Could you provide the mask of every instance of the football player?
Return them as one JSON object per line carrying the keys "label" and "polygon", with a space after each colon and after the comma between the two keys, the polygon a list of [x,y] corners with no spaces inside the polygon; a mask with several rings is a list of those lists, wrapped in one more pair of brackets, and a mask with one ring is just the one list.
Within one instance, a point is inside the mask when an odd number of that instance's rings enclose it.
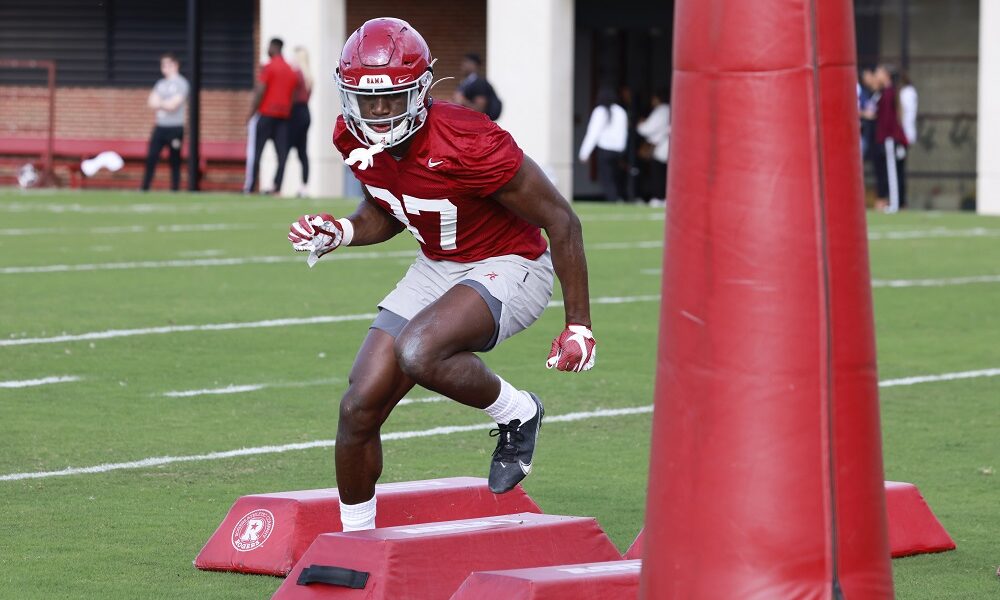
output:
{"label": "football player", "polygon": [[364,23],[345,43],[335,75],[343,103],[332,140],[363,185],[364,198],[351,216],[337,219],[328,214],[305,215],[292,224],[288,238],[297,251],[310,251],[313,260],[344,245],[360,246],[381,243],[407,229],[419,243],[418,257],[394,290],[385,297],[356,358],[341,402],[335,457],[344,531],[374,528],[376,510],[375,484],[382,471],[380,428],[398,402],[416,383],[468,406],[484,410],[499,426],[490,433],[498,438],[489,473],[489,488],[497,494],[511,490],[528,474],[544,410],[541,400],[531,392],[520,390],[488,368],[475,353],[485,351],[537,321],[551,298],[554,274],[560,279],[564,300],[566,329],[553,341],[546,367],[577,373],[592,368],[596,354],[590,314],[587,270],[580,220],[535,162],[525,155],[510,135],[481,113],[451,103],[432,101],[429,93],[433,80],[433,56],[421,35],[403,20],[381,17]]}

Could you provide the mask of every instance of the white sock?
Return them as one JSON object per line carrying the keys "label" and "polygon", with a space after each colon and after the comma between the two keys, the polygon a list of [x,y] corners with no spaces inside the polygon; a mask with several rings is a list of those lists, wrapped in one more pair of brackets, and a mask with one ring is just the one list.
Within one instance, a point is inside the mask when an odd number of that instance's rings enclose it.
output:
{"label": "white sock", "polygon": [[527,392],[518,390],[499,376],[500,384],[500,394],[494,403],[483,410],[499,424],[506,424],[515,419],[523,423],[534,417],[537,412],[537,407],[534,401]]}
{"label": "white sock", "polygon": [[340,514],[344,532],[353,531],[367,530],[375,528],[376,505],[376,498],[374,495],[370,500],[357,504],[350,505],[340,502]]}

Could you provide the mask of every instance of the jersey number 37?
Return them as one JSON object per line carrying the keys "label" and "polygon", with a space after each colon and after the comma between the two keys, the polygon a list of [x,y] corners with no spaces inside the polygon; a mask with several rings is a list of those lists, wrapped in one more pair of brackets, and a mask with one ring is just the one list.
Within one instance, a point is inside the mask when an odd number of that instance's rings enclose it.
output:
{"label": "jersey number 37", "polygon": [[388,190],[370,185],[365,185],[373,197],[386,202],[390,207],[395,218],[403,224],[421,244],[427,245],[425,240],[418,229],[412,225],[406,214],[419,215],[423,212],[435,212],[440,214],[440,244],[442,250],[453,250],[457,248],[457,207],[446,199],[423,199],[404,194],[401,200]]}

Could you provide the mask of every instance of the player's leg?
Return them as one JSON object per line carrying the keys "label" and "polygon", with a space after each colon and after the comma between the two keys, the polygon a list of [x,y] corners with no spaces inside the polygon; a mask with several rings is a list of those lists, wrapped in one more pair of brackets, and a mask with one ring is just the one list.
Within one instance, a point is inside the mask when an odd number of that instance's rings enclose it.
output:
{"label": "player's leg", "polygon": [[419,312],[407,325],[396,340],[395,349],[401,369],[421,385],[468,406],[485,409],[499,393],[500,384],[497,378],[474,352],[485,349],[494,335],[496,323],[488,305],[476,290],[464,285],[455,285],[440,298]]}
{"label": "player's leg", "polygon": [[502,260],[486,262],[413,317],[397,338],[395,348],[401,369],[416,382],[466,405],[482,409],[498,423],[498,445],[491,464],[490,485],[492,490],[499,493],[513,488],[530,470],[535,441],[544,411],[538,397],[514,387],[486,366],[474,352],[490,349],[497,342],[528,326],[540,316],[551,294],[552,284],[551,264],[546,253],[535,266],[531,261]]}
{"label": "player's leg", "polygon": [[340,412],[335,450],[336,476],[341,503],[341,518],[346,530],[368,529],[374,526],[375,508],[374,488],[382,470],[382,450],[380,436],[380,428],[398,402],[413,386],[414,382],[399,369],[393,349],[394,339],[392,334],[378,327],[384,313],[380,315],[358,352],[350,374],[348,387],[340,403]]}
{"label": "player's leg", "polygon": [[144,174],[141,189],[145,191],[149,190],[163,146],[166,142],[165,138],[162,134],[162,128],[156,125],[151,132],[148,148]]}

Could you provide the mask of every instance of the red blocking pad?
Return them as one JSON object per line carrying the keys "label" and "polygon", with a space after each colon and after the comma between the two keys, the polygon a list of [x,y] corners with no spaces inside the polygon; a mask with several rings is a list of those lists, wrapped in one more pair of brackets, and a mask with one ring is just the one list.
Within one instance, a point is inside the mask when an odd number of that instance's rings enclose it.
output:
{"label": "red blocking pad", "polygon": [[[915,485],[908,483],[885,481],[886,504],[888,516],[888,534],[891,557],[895,558],[917,554],[940,552],[955,549],[956,545],[933,513]],[[644,530],[642,529],[623,557],[627,559],[642,559]]]}
{"label": "red blocking pad", "polygon": [[641,566],[641,560],[615,561],[500,571],[473,572],[455,593],[450,600],[481,600],[487,598],[503,598],[507,600],[600,600],[634,598],[638,597]]}
{"label": "red blocking pad", "polygon": [[955,549],[956,544],[935,516],[915,485],[908,483],[885,481],[885,487],[889,529],[888,530],[891,554],[893,558],[917,554],[939,552]]}
{"label": "red blocking pad", "polygon": [[[488,518],[459,520],[419,525],[383,528],[360,532],[324,534],[317,537],[273,597],[281,600],[304,599],[359,600],[423,600],[448,599],[472,572],[514,569],[615,560],[619,558],[618,551],[593,518],[520,513]],[[365,580],[361,589],[325,583],[298,583],[324,566],[350,575],[353,581]]]}
{"label": "red blocking pad", "polygon": [[[281,576],[285,576],[319,534],[342,531],[339,510],[339,496],[336,488],[245,495],[236,501],[225,518],[194,561],[195,567],[205,570],[233,571]],[[376,486],[377,502],[376,527],[385,527],[518,513],[541,512],[536,503],[519,487],[499,496],[489,491],[487,480],[483,478],[456,477],[428,480],[380,484]]]}

